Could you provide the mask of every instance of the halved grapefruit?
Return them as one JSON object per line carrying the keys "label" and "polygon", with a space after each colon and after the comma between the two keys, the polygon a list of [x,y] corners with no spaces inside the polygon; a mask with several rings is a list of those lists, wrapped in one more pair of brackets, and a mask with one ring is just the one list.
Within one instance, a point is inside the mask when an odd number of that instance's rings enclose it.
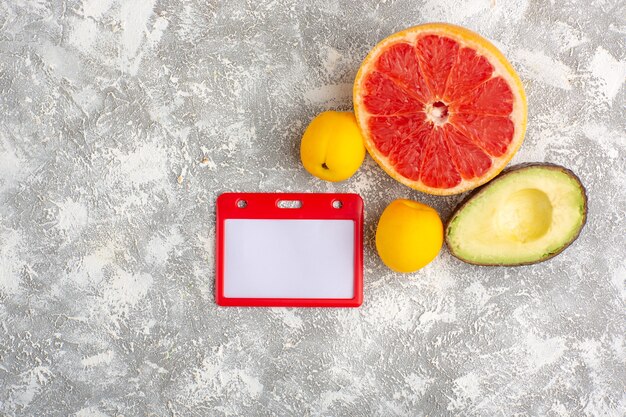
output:
{"label": "halved grapefruit", "polygon": [[527,109],[525,93],[520,79],[510,64],[498,49],[478,34],[454,25],[435,23],[413,27],[390,36],[379,43],[366,57],[357,74],[353,90],[355,113],[369,153],[388,174],[409,187],[431,194],[446,195],[464,192],[485,183],[497,175],[511,159],[523,141],[526,125]]}

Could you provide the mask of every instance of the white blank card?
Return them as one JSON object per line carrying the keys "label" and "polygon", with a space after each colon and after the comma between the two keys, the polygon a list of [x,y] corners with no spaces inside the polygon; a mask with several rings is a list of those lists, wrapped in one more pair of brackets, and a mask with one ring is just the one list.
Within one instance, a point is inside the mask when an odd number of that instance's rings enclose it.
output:
{"label": "white blank card", "polygon": [[225,221],[224,278],[224,296],[231,298],[353,298],[354,292],[354,220],[290,220],[230,219]]}

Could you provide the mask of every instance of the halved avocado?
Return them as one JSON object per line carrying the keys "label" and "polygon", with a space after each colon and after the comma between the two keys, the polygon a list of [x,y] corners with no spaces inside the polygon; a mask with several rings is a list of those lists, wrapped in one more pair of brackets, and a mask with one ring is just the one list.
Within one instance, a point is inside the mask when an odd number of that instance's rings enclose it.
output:
{"label": "halved avocado", "polygon": [[520,164],[509,169],[484,186],[475,191],[457,207],[446,226],[446,243],[452,255],[468,263],[479,265],[503,265],[508,266],[532,264],[546,260],[559,254],[578,237],[586,221],[587,209],[587,199],[584,186],[573,172],[561,166],[550,164]]}

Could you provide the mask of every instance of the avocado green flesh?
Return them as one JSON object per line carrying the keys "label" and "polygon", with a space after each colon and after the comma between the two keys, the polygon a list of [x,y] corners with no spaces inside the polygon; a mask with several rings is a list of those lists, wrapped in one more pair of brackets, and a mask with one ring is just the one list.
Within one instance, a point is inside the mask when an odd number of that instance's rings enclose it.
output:
{"label": "avocado green flesh", "polygon": [[577,238],[586,220],[586,197],[584,188],[576,176],[565,168],[553,165],[532,165],[516,167],[504,173],[482,188],[460,206],[452,216],[446,228],[446,242],[453,255],[467,262],[482,265],[516,265],[536,263],[556,255]]}

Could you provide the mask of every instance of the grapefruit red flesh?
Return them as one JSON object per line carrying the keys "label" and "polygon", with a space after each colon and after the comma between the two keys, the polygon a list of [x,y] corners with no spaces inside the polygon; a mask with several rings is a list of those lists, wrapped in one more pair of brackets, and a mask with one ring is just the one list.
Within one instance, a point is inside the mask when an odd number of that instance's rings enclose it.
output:
{"label": "grapefruit red flesh", "polygon": [[355,112],[369,153],[393,177],[412,188],[429,193],[442,195],[459,193],[476,187],[488,181],[500,172],[516,152],[523,140],[526,123],[526,98],[520,79],[503,55],[487,40],[466,29],[446,24],[429,24],[411,28],[388,37],[373,49],[363,63],[355,80],[354,93]]}

